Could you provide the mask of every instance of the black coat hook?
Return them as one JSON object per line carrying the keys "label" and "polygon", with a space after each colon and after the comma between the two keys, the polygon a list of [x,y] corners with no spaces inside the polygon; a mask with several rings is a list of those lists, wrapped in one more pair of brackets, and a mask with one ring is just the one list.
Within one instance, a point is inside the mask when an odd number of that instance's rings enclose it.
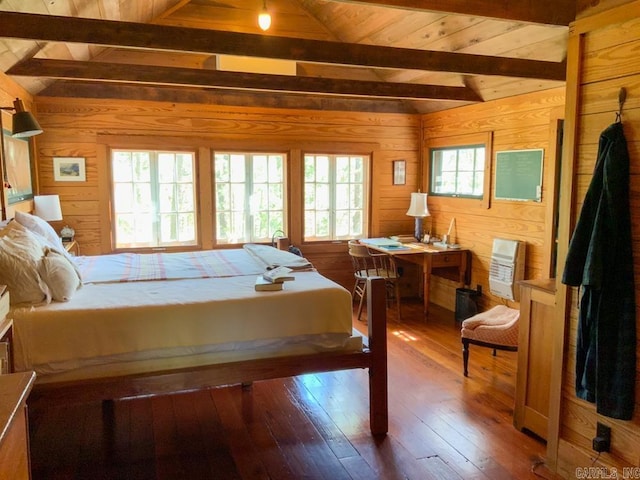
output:
{"label": "black coat hook", "polygon": [[626,89],[623,87],[621,87],[619,93],[618,98],[619,108],[617,113],[616,114],[616,122],[621,122],[622,116],[622,112],[624,103],[626,100]]}

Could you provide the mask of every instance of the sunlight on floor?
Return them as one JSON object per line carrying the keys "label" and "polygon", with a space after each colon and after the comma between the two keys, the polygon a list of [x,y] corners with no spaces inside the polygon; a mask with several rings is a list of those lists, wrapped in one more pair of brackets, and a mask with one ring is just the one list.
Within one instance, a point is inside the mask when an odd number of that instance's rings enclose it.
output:
{"label": "sunlight on floor", "polygon": [[420,337],[417,337],[406,332],[402,330],[394,330],[392,333],[395,337],[406,342],[414,341],[418,341]]}

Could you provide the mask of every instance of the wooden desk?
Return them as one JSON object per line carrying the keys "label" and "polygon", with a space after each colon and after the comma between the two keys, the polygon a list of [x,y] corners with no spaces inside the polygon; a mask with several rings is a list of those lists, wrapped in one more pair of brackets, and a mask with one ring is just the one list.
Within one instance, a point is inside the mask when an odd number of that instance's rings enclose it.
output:
{"label": "wooden desk", "polygon": [[[373,250],[391,255],[398,260],[410,262],[421,266],[423,273],[423,292],[424,314],[428,314],[431,278],[433,274],[457,281],[461,288],[470,282],[469,275],[470,266],[469,255],[470,251],[466,249],[453,249],[436,247],[430,244],[414,243],[403,244],[403,248],[388,248],[366,242],[367,239],[359,240]],[[455,272],[453,276],[449,274],[451,271]]]}

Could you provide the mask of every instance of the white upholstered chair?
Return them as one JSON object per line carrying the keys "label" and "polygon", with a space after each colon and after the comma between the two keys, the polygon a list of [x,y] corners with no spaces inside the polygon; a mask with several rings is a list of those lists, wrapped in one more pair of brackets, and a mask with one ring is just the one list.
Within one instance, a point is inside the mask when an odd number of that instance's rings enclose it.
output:
{"label": "white upholstered chair", "polygon": [[463,365],[464,377],[468,376],[469,345],[472,344],[485,347],[492,348],[495,356],[497,350],[517,351],[518,347],[518,323],[520,311],[503,305],[498,305],[484,312],[479,313],[467,319],[462,322],[461,339],[463,346]]}

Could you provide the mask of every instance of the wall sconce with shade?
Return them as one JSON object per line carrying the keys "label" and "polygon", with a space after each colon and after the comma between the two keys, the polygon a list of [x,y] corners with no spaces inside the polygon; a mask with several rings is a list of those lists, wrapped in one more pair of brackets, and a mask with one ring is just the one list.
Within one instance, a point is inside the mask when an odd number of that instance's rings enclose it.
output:
{"label": "wall sconce with shade", "polygon": [[427,204],[427,193],[413,192],[411,195],[411,203],[406,215],[415,217],[415,228],[414,235],[417,241],[422,241],[423,235],[423,218],[430,215]]}
{"label": "wall sconce with shade", "polygon": [[258,16],[258,24],[262,31],[266,31],[270,28],[271,24],[271,16],[267,8],[266,4],[266,0],[263,0],[263,7],[261,11]]}
{"label": "wall sconce with shade", "polygon": [[[16,98],[12,107],[0,107],[0,169],[2,174],[3,188],[12,188],[8,181],[8,175],[6,165],[6,155],[2,117],[2,111],[11,111],[15,112],[12,119],[12,137],[21,138],[27,138],[43,133],[42,129],[31,113],[25,110],[22,100]],[[4,192],[0,196],[0,206],[2,209],[2,220],[6,220],[6,205]]]}

